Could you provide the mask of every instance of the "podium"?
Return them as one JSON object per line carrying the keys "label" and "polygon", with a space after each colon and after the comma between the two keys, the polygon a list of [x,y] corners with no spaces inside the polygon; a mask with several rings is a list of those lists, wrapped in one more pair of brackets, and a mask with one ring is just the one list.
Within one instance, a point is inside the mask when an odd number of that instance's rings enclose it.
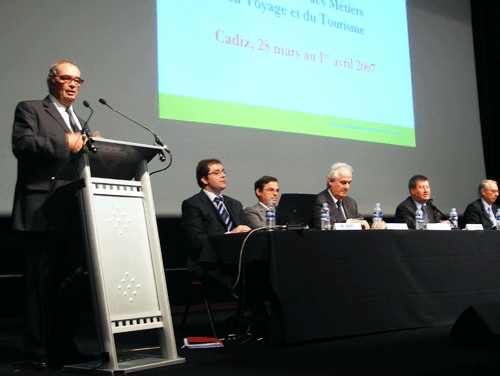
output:
{"label": "podium", "polygon": [[[178,357],[166,284],[151,187],[147,164],[153,158],[164,151],[162,147],[105,139],[95,139],[96,153],[83,151],[76,161],[76,179],[79,185],[78,192],[84,232],[87,248],[87,258],[94,310],[96,318],[99,346],[102,360],[66,366],[64,369],[108,373],[125,373],[182,363],[185,359]],[[116,336],[122,333],[132,333],[146,330],[156,332],[157,336],[156,353],[152,355],[148,354],[123,355],[117,351]]]}

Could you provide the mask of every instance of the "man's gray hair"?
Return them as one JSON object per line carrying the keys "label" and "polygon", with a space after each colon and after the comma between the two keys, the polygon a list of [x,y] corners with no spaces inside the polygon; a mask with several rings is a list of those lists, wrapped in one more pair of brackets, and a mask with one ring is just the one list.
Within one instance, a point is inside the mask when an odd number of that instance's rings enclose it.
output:
{"label": "man's gray hair", "polygon": [[487,179],[483,179],[479,185],[478,190],[479,194],[480,194],[482,189],[490,189],[490,185],[493,184],[494,184],[498,186],[497,182],[495,180]]}
{"label": "man's gray hair", "polygon": [[51,65],[53,66],[51,66],[49,69],[48,78],[49,79],[53,82],[55,81],[55,78],[58,74],[58,70],[60,65],[66,63],[73,65],[76,67],[79,67],[75,63],[69,60],[60,60]]}
{"label": "man's gray hair", "polygon": [[352,175],[353,171],[353,167],[348,164],[341,162],[337,162],[331,166],[328,176],[328,178],[332,179],[334,181],[338,178],[339,172],[339,170],[343,169],[347,169]]}

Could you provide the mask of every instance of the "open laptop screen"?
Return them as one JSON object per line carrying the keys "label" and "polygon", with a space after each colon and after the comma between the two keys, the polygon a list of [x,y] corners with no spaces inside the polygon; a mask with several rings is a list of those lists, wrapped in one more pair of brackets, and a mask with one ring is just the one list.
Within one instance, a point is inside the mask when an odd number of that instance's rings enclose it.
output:
{"label": "open laptop screen", "polygon": [[278,225],[295,224],[307,225],[312,228],[313,220],[313,209],[315,200],[317,195],[309,193],[283,193],[280,198],[277,209],[277,218],[276,222]]}

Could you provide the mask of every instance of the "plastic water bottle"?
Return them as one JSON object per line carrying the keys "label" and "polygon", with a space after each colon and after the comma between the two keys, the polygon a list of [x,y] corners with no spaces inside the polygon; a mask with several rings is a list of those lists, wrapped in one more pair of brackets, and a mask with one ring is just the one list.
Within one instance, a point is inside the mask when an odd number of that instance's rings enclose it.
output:
{"label": "plastic water bottle", "polygon": [[329,203],[323,203],[323,205],[321,211],[321,230],[331,230],[332,227],[331,222],[331,217],[330,210],[328,204]]}
{"label": "plastic water bottle", "polygon": [[383,218],[383,214],[380,203],[376,203],[374,208],[373,211],[373,224],[381,222]]}
{"label": "plastic water bottle", "polygon": [[452,208],[450,213],[450,217],[449,217],[451,224],[452,222],[452,227],[453,229],[457,229],[458,227],[458,214],[456,208]]}
{"label": "plastic water bottle", "polygon": [[276,208],[273,201],[271,200],[270,199],[266,208],[266,229],[269,230],[274,230],[276,227]]}
{"label": "plastic water bottle", "polygon": [[423,213],[423,211],[419,208],[418,207],[415,213],[415,225],[416,230],[423,230],[425,227],[425,223]]}
{"label": "plastic water bottle", "polygon": [[496,213],[495,215],[496,219],[496,229],[499,230],[500,230],[500,208],[499,208]]}

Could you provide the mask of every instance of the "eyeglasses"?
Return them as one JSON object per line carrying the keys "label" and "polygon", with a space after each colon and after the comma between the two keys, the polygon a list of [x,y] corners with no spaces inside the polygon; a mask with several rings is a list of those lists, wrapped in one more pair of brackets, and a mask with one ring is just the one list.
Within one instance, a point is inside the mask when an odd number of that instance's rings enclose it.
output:
{"label": "eyeglasses", "polygon": [[208,175],[212,174],[217,176],[221,174],[227,175],[225,174],[227,174],[226,170],[222,169],[224,170],[215,170],[208,173]]}
{"label": "eyeglasses", "polygon": [[76,82],[74,83],[79,86],[84,83],[84,80],[79,77],[74,77],[67,75],[59,75],[54,77],[58,78],[61,81],[65,83],[71,83],[72,81]]}
{"label": "eyeglasses", "polygon": [[275,192],[278,193],[281,191],[278,189],[271,188],[267,188],[263,190],[273,193]]}

